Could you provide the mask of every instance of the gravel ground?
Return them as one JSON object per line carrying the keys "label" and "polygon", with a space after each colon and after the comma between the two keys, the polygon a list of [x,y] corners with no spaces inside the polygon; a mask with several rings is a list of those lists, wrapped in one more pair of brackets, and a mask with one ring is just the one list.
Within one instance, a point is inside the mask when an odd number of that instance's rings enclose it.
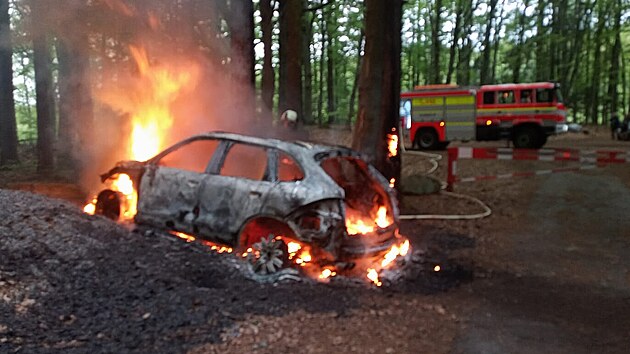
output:
{"label": "gravel ground", "polygon": [[[248,279],[243,264],[232,255],[212,253],[204,246],[165,235],[128,229],[101,217],[85,215],[73,204],[21,191],[0,190],[0,204],[13,206],[0,212],[0,352],[61,352],[68,353],[103,352],[145,352],[149,353],[198,352],[247,352],[257,349],[273,348],[283,351],[325,352],[339,351],[411,352],[452,341],[456,317],[443,304],[430,297],[416,296],[441,293],[471,279],[471,272],[455,266],[449,271],[445,251],[450,247],[470,247],[472,241],[462,236],[449,236],[442,230],[433,230],[436,240],[446,236],[453,237],[449,244],[441,245],[424,237],[413,239],[417,250],[403,273],[404,280],[381,289],[348,279],[335,279],[326,285],[307,280],[275,284],[260,284]],[[416,337],[418,326],[432,333],[432,341]],[[446,270],[438,274],[432,271],[433,263],[442,263]],[[436,316],[449,319],[447,327],[431,320]],[[412,318],[407,316],[411,310],[418,314]],[[397,329],[401,323],[407,323],[404,330]]]}

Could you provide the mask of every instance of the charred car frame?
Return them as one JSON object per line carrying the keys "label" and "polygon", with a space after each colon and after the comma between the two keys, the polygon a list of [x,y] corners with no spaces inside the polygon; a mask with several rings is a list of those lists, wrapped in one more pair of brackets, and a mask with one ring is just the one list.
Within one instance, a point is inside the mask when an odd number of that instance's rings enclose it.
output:
{"label": "charred car frame", "polygon": [[[348,148],[262,138],[222,132],[212,132],[191,137],[172,146],[145,162],[129,161],[120,162],[112,169],[101,176],[103,182],[128,174],[137,194],[137,211],[133,216],[135,223],[169,231],[183,232],[202,239],[227,245],[244,251],[268,235],[273,234],[311,246],[314,254],[320,264],[351,264],[357,258],[379,257],[395,243],[398,231],[398,209],[394,192],[385,178],[356,152]],[[124,199],[118,190],[105,189],[98,195],[95,212],[116,219],[123,216]]]}

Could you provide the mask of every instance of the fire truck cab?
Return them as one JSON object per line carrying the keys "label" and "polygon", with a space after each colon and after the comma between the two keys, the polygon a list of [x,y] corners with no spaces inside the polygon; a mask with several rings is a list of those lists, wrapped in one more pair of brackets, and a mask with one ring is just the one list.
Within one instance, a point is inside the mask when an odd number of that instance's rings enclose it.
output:
{"label": "fire truck cab", "polygon": [[401,111],[405,116],[410,138],[414,147],[422,149],[435,149],[444,148],[451,140],[493,140],[506,139],[511,140],[516,148],[541,148],[546,142],[548,136],[565,132],[569,129],[566,123],[566,112],[558,84],[550,82],[537,83],[486,85],[479,87],[461,87],[453,85],[437,85],[421,86],[412,91],[401,94]]}

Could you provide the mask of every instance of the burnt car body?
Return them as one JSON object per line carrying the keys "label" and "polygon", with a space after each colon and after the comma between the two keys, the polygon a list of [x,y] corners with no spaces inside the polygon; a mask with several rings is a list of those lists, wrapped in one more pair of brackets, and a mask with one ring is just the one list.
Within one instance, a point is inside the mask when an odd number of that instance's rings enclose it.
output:
{"label": "burnt car body", "polygon": [[[134,219],[136,223],[166,230],[191,234],[199,238],[244,250],[270,233],[311,245],[320,258],[326,262],[350,262],[354,259],[381,255],[394,244],[398,230],[398,210],[394,192],[385,178],[354,151],[348,148],[262,138],[222,132],[212,132],[191,137],[172,146],[145,162],[129,161],[121,162],[100,178],[104,181],[123,173],[130,176],[138,193],[137,212]],[[388,222],[373,226],[367,232],[351,235],[346,224],[350,217],[367,220],[372,219],[381,212]],[[112,191],[106,190],[99,195],[98,211],[116,209],[119,204],[106,205],[105,199],[112,199]]]}

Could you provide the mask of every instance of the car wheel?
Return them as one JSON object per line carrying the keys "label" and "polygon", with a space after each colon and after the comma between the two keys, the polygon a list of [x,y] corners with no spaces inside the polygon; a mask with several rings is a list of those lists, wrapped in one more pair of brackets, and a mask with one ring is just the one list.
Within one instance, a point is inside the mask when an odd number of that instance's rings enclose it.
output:
{"label": "car wheel", "polygon": [[532,127],[523,127],[517,129],[513,135],[512,139],[515,148],[524,148],[531,149],[540,147],[539,145],[542,140],[541,137],[541,133],[536,129]]}
{"label": "car wheel", "polygon": [[110,219],[114,220],[118,220],[120,216],[120,212],[121,208],[120,198],[117,192],[108,189],[100,192],[97,197],[97,201],[95,207],[95,214],[104,216]]}
{"label": "car wheel", "polygon": [[258,242],[252,245],[252,255],[250,258],[254,271],[259,274],[272,274],[284,268],[288,265],[288,249],[286,244],[280,239],[271,234],[266,237],[264,237]]}

